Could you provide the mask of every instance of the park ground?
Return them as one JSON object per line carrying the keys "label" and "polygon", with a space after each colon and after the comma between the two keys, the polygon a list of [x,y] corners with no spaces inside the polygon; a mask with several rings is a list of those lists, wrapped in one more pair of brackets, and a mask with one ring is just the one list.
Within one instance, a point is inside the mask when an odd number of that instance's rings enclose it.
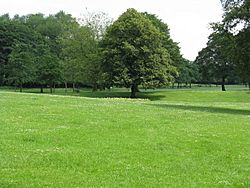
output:
{"label": "park ground", "polygon": [[88,90],[81,90],[78,94],[68,91],[66,95],[62,89],[57,89],[55,94],[38,94],[39,90],[33,89],[23,90],[27,93],[20,93],[5,89],[0,89],[0,187],[250,187],[250,136],[250,91],[243,86],[229,86],[227,92],[222,92],[219,87],[207,87],[188,89],[149,90],[140,92],[139,99],[118,98],[129,96],[129,91],[120,89],[92,93]]}

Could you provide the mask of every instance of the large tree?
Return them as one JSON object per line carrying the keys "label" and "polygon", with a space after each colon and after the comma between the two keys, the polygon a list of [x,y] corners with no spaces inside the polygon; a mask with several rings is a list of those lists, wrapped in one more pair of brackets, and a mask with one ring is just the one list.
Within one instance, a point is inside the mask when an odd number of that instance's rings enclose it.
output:
{"label": "large tree", "polygon": [[120,86],[131,87],[131,98],[136,97],[136,93],[140,84],[152,84],[156,86],[167,84],[172,80],[172,74],[174,68],[170,63],[170,59],[169,54],[163,46],[162,39],[163,41],[164,36],[143,13],[139,13],[134,9],[129,9],[124,13],[108,28],[107,33],[104,37],[102,43],[104,51],[104,61],[103,65],[105,73],[107,73],[108,81],[112,84]]}
{"label": "large tree", "polygon": [[236,37],[235,35],[236,41],[236,47],[234,53],[234,58],[236,63],[237,69],[239,76],[244,83],[248,83],[249,88],[250,90],[250,28],[247,28],[238,33]]}
{"label": "large tree", "polygon": [[222,91],[226,91],[225,86],[226,79],[234,74],[235,68],[234,62],[233,60],[232,53],[234,50],[235,43],[234,40],[234,36],[223,28],[220,24],[214,24],[213,26],[214,32],[209,36],[209,40],[207,44],[207,47],[202,50],[197,57],[195,62],[199,65],[203,79],[204,80],[211,83],[215,81],[221,83],[222,87]]}
{"label": "large tree", "polygon": [[221,0],[222,3],[225,10],[223,22],[225,28],[230,32],[234,33],[236,43],[234,53],[233,53],[237,68],[239,75],[243,82],[248,83],[250,90],[250,46],[249,48],[250,40],[250,1],[248,0]]}

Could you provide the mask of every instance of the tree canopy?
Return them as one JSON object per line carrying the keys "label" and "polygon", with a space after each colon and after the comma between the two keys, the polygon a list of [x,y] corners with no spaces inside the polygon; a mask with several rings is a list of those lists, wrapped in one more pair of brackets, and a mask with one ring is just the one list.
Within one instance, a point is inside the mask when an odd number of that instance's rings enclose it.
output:
{"label": "tree canopy", "polygon": [[102,42],[104,56],[104,60],[103,64],[104,70],[108,77],[109,82],[115,85],[129,87],[131,88],[131,97],[135,97],[137,89],[140,84],[147,85],[159,86],[163,84],[167,84],[172,81],[173,77],[172,75],[175,69],[171,64],[169,54],[167,50],[163,45],[163,40],[165,36],[160,32],[144,14],[138,12],[134,9],[129,9],[124,13],[109,27],[105,36]]}
{"label": "tree canopy", "polygon": [[234,34],[235,40],[235,49],[233,53],[234,57],[234,60],[236,64],[239,75],[244,82],[249,83],[249,89],[250,87],[250,68],[249,64],[250,60],[250,50],[249,46],[250,42],[250,1],[248,0],[222,0],[223,5],[225,10],[223,21],[223,23],[222,23],[226,29],[230,32]]}
{"label": "tree canopy", "polygon": [[139,87],[148,88],[164,87],[170,84],[174,87],[174,82],[187,86],[194,82],[201,83],[222,83],[223,91],[225,82],[239,81],[235,73],[237,72],[242,82],[250,84],[250,70],[249,63],[250,55],[249,10],[249,1],[243,0],[222,0],[225,12],[221,23],[213,24],[213,32],[210,36],[206,47],[199,54],[194,63],[183,57],[178,43],[171,38],[169,25],[153,14],[139,12],[134,9],[129,9],[125,12],[114,22],[104,13],[95,13],[87,12],[82,18],[77,19],[61,11],[56,14],[47,16],[40,13],[22,16],[16,15],[12,18],[7,14],[0,16],[0,85],[10,85],[22,88],[24,85],[40,87],[42,92],[45,87],[55,87],[55,85],[64,85],[67,91],[68,85],[72,87],[74,92],[80,86],[92,87],[93,91],[109,88],[114,86],[131,88],[131,97],[136,97]]}

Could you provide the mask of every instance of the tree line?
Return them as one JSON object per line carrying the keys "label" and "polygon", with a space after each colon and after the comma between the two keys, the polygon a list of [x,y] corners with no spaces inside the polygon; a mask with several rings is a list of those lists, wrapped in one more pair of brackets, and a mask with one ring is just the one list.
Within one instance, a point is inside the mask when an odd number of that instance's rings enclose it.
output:
{"label": "tree line", "polygon": [[93,91],[114,86],[119,86],[131,88],[131,97],[134,97],[139,85],[145,88],[151,88],[163,86],[172,82],[175,80],[180,83],[190,83],[197,80],[196,76],[197,68],[193,63],[187,60],[181,55],[178,43],[174,42],[170,36],[169,28],[167,24],[154,15],[147,13],[142,13],[138,12],[134,9],[129,9],[114,22],[104,13],[88,13],[79,20],[64,12],[60,12],[54,15],[46,16],[42,14],[32,14],[24,16],[15,15],[12,19],[7,15],[0,16],[0,36],[1,40],[0,49],[0,85],[10,85],[18,87],[22,90],[23,85],[31,85],[39,86],[42,93],[44,87],[50,87],[52,93],[52,89],[55,84],[63,84],[67,90],[69,84],[75,90],[78,84],[93,87]]}
{"label": "tree line", "polygon": [[[89,15],[89,20],[82,18],[83,25],[80,25],[78,21],[70,15],[60,12],[54,15],[46,16],[42,14],[32,14],[25,16],[21,16],[17,15],[11,18],[7,15],[0,16],[0,85],[10,85],[18,87],[22,90],[23,84],[39,86],[43,93],[43,88],[48,86],[52,89],[55,84],[64,84],[66,88],[69,83],[73,85],[73,89],[75,89],[75,85],[84,82],[88,85],[95,85],[99,81],[98,68],[100,48],[99,47],[99,35],[101,30],[96,30],[95,24],[102,19],[102,17],[106,19],[105,14]],[[99,25],[106,24],[100,22]]]}
{"label": "tree line", "polygon": [[[241,41],[250,33],[240,31],[236,36],[225,29],[226,25],[218,24],[213,24],[214,32],[209,39],[208,46],[201,51],[193,63],[182,56],[178,43],[174,42],[170,35],[169,26],[155,15],[144,12],[139,12],[134,9],[128,9],[115,21],[111,20],[105,13],[86,13],[81,19],[77,19],[61,11],[54,15],[32,14],[24,16],[15,15],[12,19],[8,14],[0,16],[0,85],[9,85],[14,86],[22,90],[23,86],[31,86],[40,87],[42,92],[44,87],[50,87],[52,92],[55,85],[64,85],[66,91],[69,86],[75,91],[78,86],[85,86],[92,87],[93,91],[109,88],[114,86],[131,88],[131,97],[135,97],[139,87],[148,88],[163,87],[172,83],[183,83],[187,86],[192,83],[213,83],[222,78],[222,84],[229,80],[238,81],[239,75],[233,70],[246,71],[244,68],[240,69],[240,64],[246,62],[244,58],[249,57],[248,49],[244,45],[245,52]],[[249,82],[248,74],[244,73],[242,81]],[[235,53],[231,53],[237,48],[239,52],[236,57]]]}

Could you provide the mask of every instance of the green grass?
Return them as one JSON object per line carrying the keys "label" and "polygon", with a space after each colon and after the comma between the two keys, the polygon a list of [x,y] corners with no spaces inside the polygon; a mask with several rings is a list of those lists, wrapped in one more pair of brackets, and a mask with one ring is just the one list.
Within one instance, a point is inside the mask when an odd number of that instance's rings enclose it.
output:
{"label": "green grass", "polygon": [[[250,187],[249,181],[250,167],[249,163],[250,139],[250,92],[246,89],[240,87],[227,92],[222,92],[215,88],[148,91],[140,94],[140,98],[149,98],[144,100],[137,100],[110,98],[103,99],[86,97],[109,97],[127,96],[128,92],[122,90],[93,93],[89,91],[82,91],[76,95],[85,97],[30,94],[0,91],[0,187]],[[63,91],[58,90],[58,94],[63,95]]]}

